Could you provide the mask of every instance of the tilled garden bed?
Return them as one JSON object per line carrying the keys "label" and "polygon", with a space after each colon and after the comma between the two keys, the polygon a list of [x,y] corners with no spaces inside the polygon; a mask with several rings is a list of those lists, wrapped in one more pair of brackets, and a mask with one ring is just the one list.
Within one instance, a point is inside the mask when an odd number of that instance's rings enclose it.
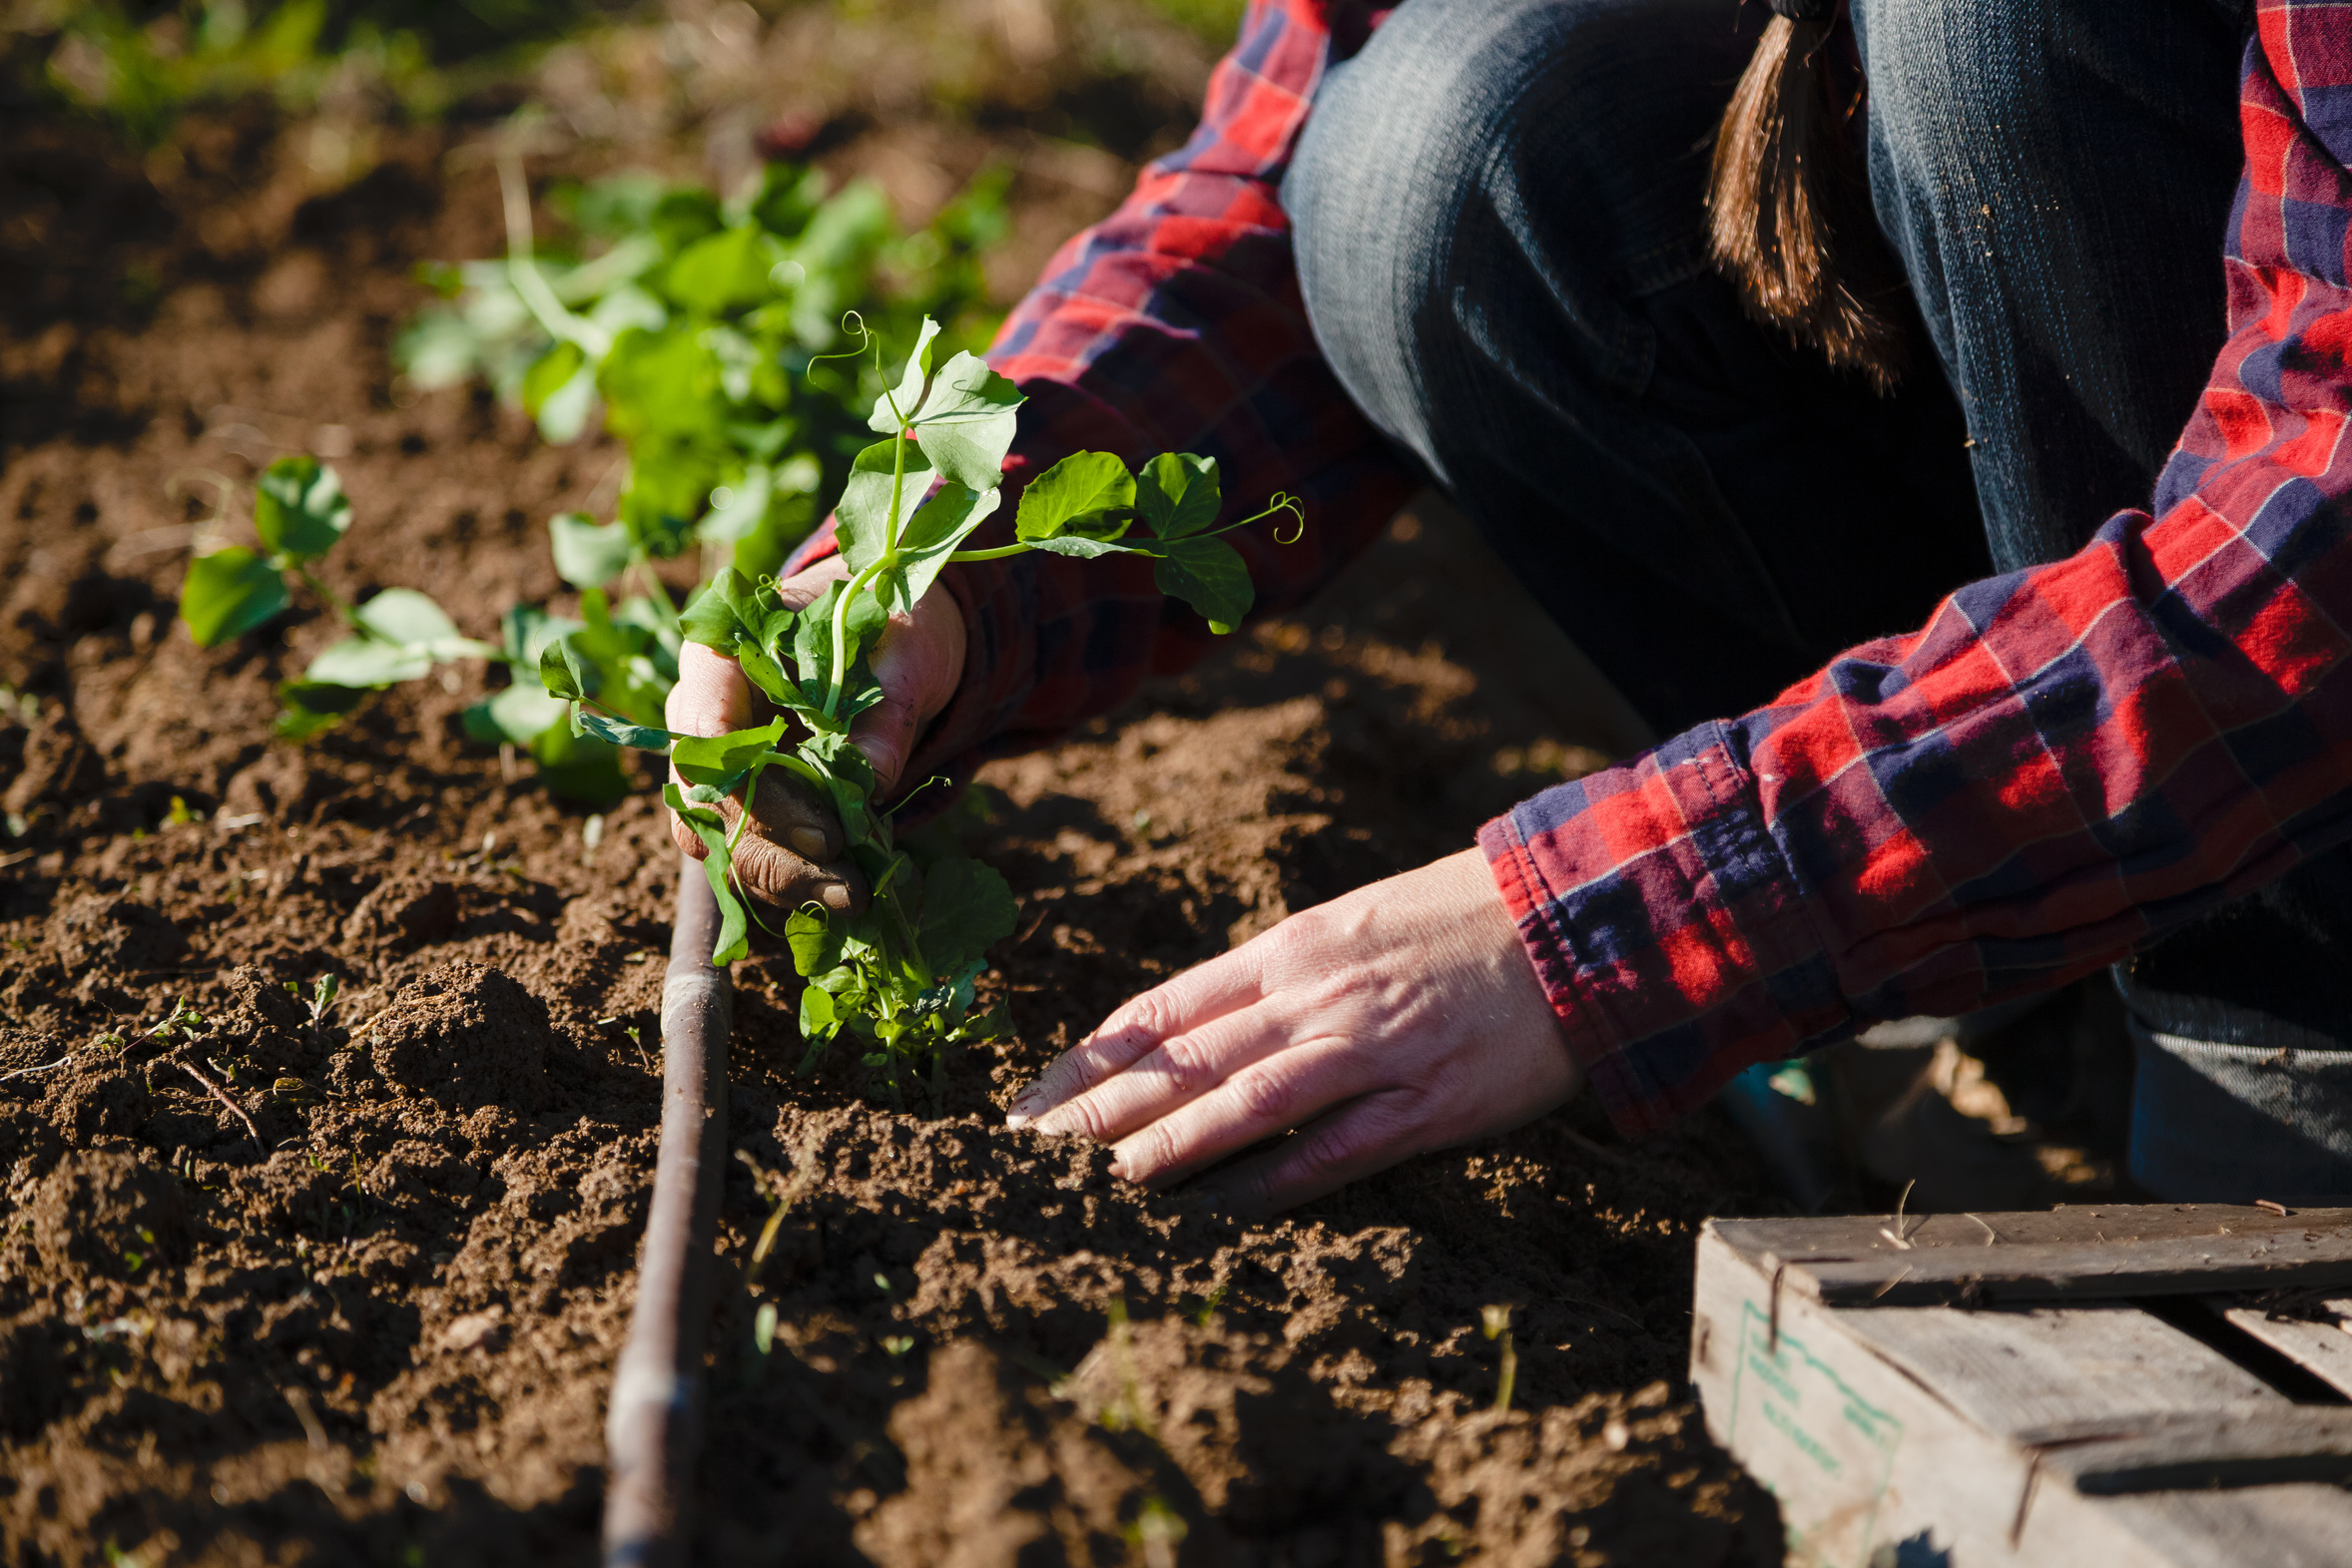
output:
{"label": "tilled garden bed", "polygon": [[[192,122],[169,169],[71,127],[33,125],[1,152],[0,794],[14,822],[0,864],[0,1564],[588,1561],[600,1498],[603,1401],[631,1301],[659,1107],[658,996],[677,861],[646,793],[600,815],[551,800],[512,760],[465,742],[457,716],[479,689],[403,688],[306,747],[273,740],[274,688],[335,635],[316,613],[208,654],[171,619],[190,526],[275,454],[309,447],[341,469],[358,518],[332,569],[339,593],[422,587],[479,637],[513,601],[561,602],[542,527],[607,478],[610,442],[555,449],[481,394],[396,395],[385,342],[419,298],[412,263],[496,249],[495,179],[434,131],[386,139],[376,172],[332,195],[309,189],[294,140],[258,115]],[[801,1079],[790,959],[760,952],[739,968],[727,1182],[697,1561],[936,1563],[1776,1562],[1772,1503],[1706,1440],[1682,1386],[1696,1221],[1759,1203],[1756,1175],[1716,1121],[1630,1147],[1578,1108],[1506,1138],[1422,1159],[1270,1225],[1112,1180],[1104,1150],[1001,1127],[1009,1094],[1123,997],[1313,902],[1447,851],[1573,756],[1522,601],[1443,524],[1409,521],[1327,595],[1050,752],[996,762],[941,826],[1008,874],[1024,906],[983,987],[1010,1000],[1015,1040],[954,1064],[937,1119],[879,1110],[826,1070]],[[1508,1305],[1516,1388],[1495,1412],[1501,1346],[1480,1324]],[[746,1270],[776,1204],[788,1206],[755,1281]]]}

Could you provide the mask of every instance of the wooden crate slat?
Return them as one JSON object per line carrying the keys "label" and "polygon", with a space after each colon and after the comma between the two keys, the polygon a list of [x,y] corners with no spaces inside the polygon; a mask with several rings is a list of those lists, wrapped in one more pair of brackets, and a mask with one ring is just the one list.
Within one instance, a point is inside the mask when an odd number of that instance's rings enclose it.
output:
{"label": "wooden crate slat", "polygon": [[[1805,1568],[1865,1568],[1875,1560],[2012,1568],[2223,1568],[2352,1564],[2352,1494],[2299,1476],[2352,1479],[2352,1408],[2300,1406],[2197,1338],[2121,1303],[1973,1311],[1952,1307],[1847,1307],[1807,1295],[1789,1258],[1826,1271],[1867,1251],[1893,1255],[1896,1269],[1918,1253],[2076,1251],[2081,1210],[2053,1217],[1985,1215],[2001,1239],[1984,1249],[1985,1228],[1970,1217],[1940,1217],[1922,1230],[1935,1246],[1860,1245],[1885,1222],[1717,1222],[1700,1236],[1692,1366],[1711,1432],[1779,1496],[1791,1535],[1790,1563]],[[2120,1248],[2175,1269],[2171,1248],[2235,1258],[2273,1256],[2352,1223],[2352,1214],[2270,1216],[2261,1211],[2203,1208],[2197,1211],[2094,1210],[2125,1242],[2087,1238],[2104,1281],[2122,1276],[2096,1252]]]}
{"label": "wooden crate slat", "polygon": [[[2209,1299],[2205,1304],[2235,1327],[2284,1354],[2343,1393],[2352,1394],[2352,1332],[2332,1322],[2289,1319],[2271,1320],[2266,1310],[2225,1299]],[[2322,1302],[2320,1307],[2340,1318],[2352,1319],[2352,1298]]]}
{"label": "wooden crate slat", "polygon": [[2210,1411],[2175,1410],[2060,1422],[2013,1431],[2013,1440],[2041,1453],[2044,1466],[2065,1473],[2080,1492],[2103,1496],[2162,1490],[2203,1489],[2352,1479],[2352,1409],[2274,1404],[2243,1404]]}
{"label": "wooden crate slat", "polygon": [[2289,1234],[2219,1235],[2113,1243],[2042,1244],[1923,1248],[1870,1255],[1790,1258],[1767,1254],[1764,1268],[1785,1273],[1784,1287],[1834,1306],[1968,1304],[1985,1306],[2043,1301],[2089,1301],[2177,1294],[2270,1290],[2286,1284],[2321,1289],[2352,1287],[2352,1228]]}
{"label": "wooden crate slat", "polygon": [[1943,1307],[1892,1307],[1854,1312],[1845,1330],[1938,1393],[1988,1432],[2007,1436],[2023,1429],[2112,1417],[2119,1412],[2199,1412],[2246,1403],[2286,1405],[2284,1396],[2218,1352],[2168,1324],[2126,1306],[2099,1306],[1971,1313]]}
{"label": "wooden crate slat", "polygon": [[2106,1206],[2060,1206],[2044,1211],[1939,1214],[1898,1217],[1890,1215],[1722,1220],[1714,1222],[1725,1244],[1752,1261],[1771,1254],[1788,1260],[1905,1252],[1895,1235],[1912,1249],[1981,1248],[1990,1245],[2125,1244],[2223,1235],[2272,1236],[2352,1229],[2352,1208],[2308,1209],[2281,1214],[2248,1205],[2110,1205]]}
{"label": "wooden crate slat", "polygon": [[[2341,1568],[2352,1559],[2352,1535],[2348,1535],[2345,1493],[2331,1485],[2303,1483],[2219,1491],[2151,1493],[2100,1500],[2093,1505],[2106,1510],[2141,1541],[2159,1543],[2166,1568]],[[2090,1568],[2117,1568],[2103,1561]],[[2020,1556],[2016,1563],[2043,1561]],[[1956,1561],[1952,1568],[1974,1568]]]}

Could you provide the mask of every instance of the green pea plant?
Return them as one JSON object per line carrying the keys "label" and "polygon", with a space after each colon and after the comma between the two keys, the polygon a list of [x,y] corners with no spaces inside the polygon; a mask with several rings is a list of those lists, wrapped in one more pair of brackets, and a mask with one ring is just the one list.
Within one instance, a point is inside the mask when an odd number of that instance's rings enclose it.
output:
{"label": "green pea plant", "polygon": [[539,666],[546,691],[569,704],[579,734],[667,755],[676,775],[663,798],[706,846],[705,871],[723,916],[713,961],[725,965],[746,955],[754,912],[733,884],[733,858],[750,818],[722,811],[730,795],[749,800],[769,768],[781,768],[831,802],[874,892],[866,912],[851,918],[811,903],[788,915],[782,932],[806,986],[798,1011],[810,1069],[830,1044],[847,1036],[894,1101],[903,1106],[902,1077],[929,1071],[935,1100],[946,1047],[996,1037],[1002,1014],[972,1015],[985,948],[1012,932],[1017,904],[1002,875],[974,859],[949,854],[921,867],[894,842],[888,811],[876,808],[874,771],[849,736],[854,720],[883,698],[868,657],[893,614],[911,611],[949,563],[995,560],[1033,551],[1086,559],[1127,553],[1155,559],[1154,583],[1228,633],[1246,614],[1254,597],[1244,559],[1219,535],[1280,512],[1300,516],[1297,501],[1279,494],[1265,510],[1221,527],[1217,463],[1193,454],[1160,454],[1135,472],[1115,453],[1076,452],[1039,474],[1023,491],[1010,544],[967,550],[962,544],[1000,505],[1001,468],[1023,399],[1013,385],[968,351],[933,364],[938,325],[926,316],[899,380],[884,384],[867,423],[883,438],[858,452],[834,511],[847,575],[800,610],[785,605],[775,578],[723,567],[678,619],[679,636],[732,658],[777,711],[769,723],[711,738],[674,735],[610,700],[598,666],[569,638],[548,644]]}
{"label": "green pea plant", "polygon": [[424,278],[449,301],[425,310],[394,344],[394,360],[412,384],[425,389],[479,376],[533,416],[546,440],[568,444],[602,424],[623,440],[628,454],[612,523],[574,516],[557,526],[560,567],[566,529],[583,570],[606,564],[606,576],[564,574],[578,586],[599,586],[625,568],[702,547],[713,571],[722,555],[750,574],[771,570],[823,517],[816,498],[839,488],[865,438],[865,409],[880,389],[857,356],[832,354],[851,309],[888,335],[910,334],[924,316],[941,316],[975,342],[992,324],[974,311],[985,289],[979,256],[1003,235],[1006,170],[988,170],[919,232],[901,234],[881,189],[864,181],[834,191],[822,170],[773,162],[724,202],[709,190],[629,173],[549,194],[592,257],[538,249],[518,158],[499,160],[508,235],[504,259],[425,268]]}
{"label": "green pea plant", "polygon": [[335,470],[308,457],[280,459],[258,480],[253,519],[263,547],[214,549],[191,564],[180,606],[197,643],[208,648],[266,626],[306,590],[352,628],[297,679],[281,685],[280,737],[303,742],[340,723],[372,693],[468,660],[506,669],[508,684],[464,713],[467,737],[529,757],[554,793],[603,805],[628,788],[616,746],[576,729],[535,677],[543,650],[561,640],[598,672],[602,702],[638,723],[657,725],[677,672],[678,608],[654,566],[700,545],[707,575],[725,562],[755,573],[772,569],[820,520],[816,494],[847,479],[881,375],[878,367],[810,372],[841,334],[836,313],[852,304],[911,333],[929,311],[966,318],[984,289],[978,257],[1002,234],[1002,175],[986,174],[921,231],[900,233],[879,188],[859,182],[834,193],[821,171],[775,163],[726,203],[707,190],[630,174],[559,191],[555,204],[597,254],[586,259],[536,250],[519,165],[500,161],[509,232],[506,258],[426,269],[447,302],[427,308],[394,343],[394,361],[419,389],[481,377],[533,415],[549,441],[576,441],[602,420],[625,446],[615,520],[566,511],[548,519],[556,572],[580,596],[577,619],[520,603],[503,614],[497,643],[468,640],[427,595],[390,587],[354,607],[334,595],[311,570],[350,529],[352,510]]}

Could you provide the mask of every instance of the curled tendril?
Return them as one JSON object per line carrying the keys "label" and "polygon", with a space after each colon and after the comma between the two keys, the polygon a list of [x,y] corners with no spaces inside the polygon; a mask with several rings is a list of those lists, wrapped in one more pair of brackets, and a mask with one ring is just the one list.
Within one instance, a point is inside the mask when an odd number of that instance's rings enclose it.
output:
{"label": "curled tendril", "polygon": [[859,340],[857,347],[838,352],[812,356],[808,363],[810,367],[837,358],[855,358],[863,354],[871,347],[876,354],[878,369],[880,364],[880,343],[875,333],[867,326],[860,311],[851,309],[845,311],[841,321],[841,327],[845,335],[855,335]]}
{"label": "curled tendril", "polygon": [[1280,523],[1276,524],[1273,536],[1275,542],[1280,545],[1292,545],[1303,539],[1305,523],[1304,511],[1298,499],[1286,493],[1277,492],[1267,508],[1269,512],[1286,512],[1291,515],[1296,526],[1290,536],[1286,538],[1282,535]]}

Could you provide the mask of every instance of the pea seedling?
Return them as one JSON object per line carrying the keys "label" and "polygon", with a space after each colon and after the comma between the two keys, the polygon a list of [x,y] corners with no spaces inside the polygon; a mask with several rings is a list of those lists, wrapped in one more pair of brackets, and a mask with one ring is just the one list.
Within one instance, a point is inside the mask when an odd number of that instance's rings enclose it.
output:
{"label": "pea seedling", "polygon": [[721,809],[731,795],[749,800],[768,768],[783,768],[833,805],[874,892],[868,910],[853,919],[809,904],[786,918],[783,933],[806,985],[799,1009],[809,1068],[830,1043],[848,1034],[898,1104],[904,1071],[939,1073],[944,1047],[993,1038],[1002,1017],[971,1015],[985,948],[1012,932],[1017,905],[1002,876],[974,859],[946,856],[921,871],[894,843],[887,813],[874,807],[875,774],[850,737],[855,719],[883,699],[868,658],[893,614],[912,610],[950,562],[995,560],[1035,550],[1083,559],[1128,553],[1154,558],[1156,586],[1194,606],[1222,634],[1245,616],[1253,596],[1243,557],[1218,535],[1298,505],[1283,495],[1261,512],[1222,527],[1216,462],[1189,454],[1161,454],[1135,473],[1115,453],[1077,452],[1037,476],[1022,493],[1011,544],[967,551],[960,546],[999,507],[1001,472],[1022,398],[1013,385],[968,351],[932,365],[937,324],[926,316],[902,375],[877,399],[868,427],[884,438],[859,452],[835,510],[847,576],[802,609],[785,606],[774,579],[723,569],[678,619],[679,635],[733,658],[777,712],[771,723],[711,738],[679,736],[631,717],[632,704],[606,702],[597,667],[565,639],[549,645],[540,664],[547,692],[571,703],[576,732],[620,745],[667,752],[680,780],[665,786],[665,800],[706,846],[705,870],[723,915],[713,962],[729,964],[747,953],[752,910],[733,884],[732,861],[750,818]]}

